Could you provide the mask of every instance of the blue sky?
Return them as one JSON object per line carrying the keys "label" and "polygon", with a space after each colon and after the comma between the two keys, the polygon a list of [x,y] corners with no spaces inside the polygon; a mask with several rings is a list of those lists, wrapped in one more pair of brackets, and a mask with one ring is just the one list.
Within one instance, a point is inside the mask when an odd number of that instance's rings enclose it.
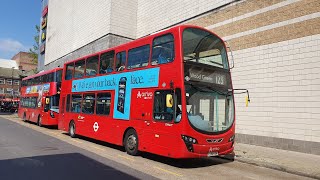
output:
{"label": "blue sky", "polygon": [[33,37],[36,33],[35,25],[40,25],[41,9],[41,0],[1,0],[0,3],[0,59],[11,59],[14,55],[20,51],[28,51],[31,46],[35,43]]}

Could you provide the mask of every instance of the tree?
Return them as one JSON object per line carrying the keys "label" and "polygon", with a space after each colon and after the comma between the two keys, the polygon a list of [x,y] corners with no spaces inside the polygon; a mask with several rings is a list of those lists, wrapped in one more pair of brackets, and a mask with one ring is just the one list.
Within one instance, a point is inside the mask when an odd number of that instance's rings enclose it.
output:
{"label": "tree", "polygon": [[36,63],[38,62],[39,45],[39,39],[40,27],[37,25],[35,26],[37,34],[35,35],[34,36],[34,41],[35,41],[32,48],[29,49],[29,53],[30,53],[33,59],[33,62]]}

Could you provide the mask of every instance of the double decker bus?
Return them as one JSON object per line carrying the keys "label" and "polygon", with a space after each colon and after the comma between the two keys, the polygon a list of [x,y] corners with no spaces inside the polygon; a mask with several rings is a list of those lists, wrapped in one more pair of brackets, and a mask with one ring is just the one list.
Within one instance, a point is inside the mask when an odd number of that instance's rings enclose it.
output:
{"label": "double decker bus", "polygon": [[225,45],[223,40],[215,34],[205,29],[195,26],[181,25],[132,41],[128,43],[65,63],[63,74],[59,120],[58,128],[68,132],[72,138],[78,135],[84,136],[114,144],[124,146],[128,154],[135,155],[142,151],[156,154],[173,158],[191,158],[226,155],[233,153],[235,132],[235,115],[233,90],[228,59]]}
{"label": "double decker bus", "polygon": [[55,69],[39,73],[22,79],[21,96],[20,100],[20,104],[18,112],[18,116],[25,121],[29,121],[37,123],[38,126],[48,125],[57,126],[58,124],[59,105],[62,74],[62,68],[55,68]]}

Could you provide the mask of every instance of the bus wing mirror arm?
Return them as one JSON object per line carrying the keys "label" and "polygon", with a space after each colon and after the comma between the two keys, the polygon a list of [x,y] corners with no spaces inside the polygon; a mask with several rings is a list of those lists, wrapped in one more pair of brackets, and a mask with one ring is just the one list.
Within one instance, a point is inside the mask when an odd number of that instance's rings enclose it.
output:
{"label": "bus wing mirror arm", "polygon": [[[246,106],[248,106],[249,101],[250,103],[250,98],[248,89],[233,89],[234,93],[235,94],[241,94],[246,93],[247,94],[246,101]],[[235,92],[236,91],[241,91],[239,92]]]}

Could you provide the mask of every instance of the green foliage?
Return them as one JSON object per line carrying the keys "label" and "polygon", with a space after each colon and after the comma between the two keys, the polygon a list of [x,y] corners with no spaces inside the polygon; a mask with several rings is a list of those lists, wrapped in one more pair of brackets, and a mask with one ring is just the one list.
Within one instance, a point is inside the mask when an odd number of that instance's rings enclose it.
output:
{"label": "green foliage", "polygon": [[29,52],[33,59],[33,62],[36,63],[38,62],[39,46],[39,39],[40,27],[37,25],[35,26],[36,30],[36,35],[34,35],[34,41],[35,41],[32,48],[29,49]]}

